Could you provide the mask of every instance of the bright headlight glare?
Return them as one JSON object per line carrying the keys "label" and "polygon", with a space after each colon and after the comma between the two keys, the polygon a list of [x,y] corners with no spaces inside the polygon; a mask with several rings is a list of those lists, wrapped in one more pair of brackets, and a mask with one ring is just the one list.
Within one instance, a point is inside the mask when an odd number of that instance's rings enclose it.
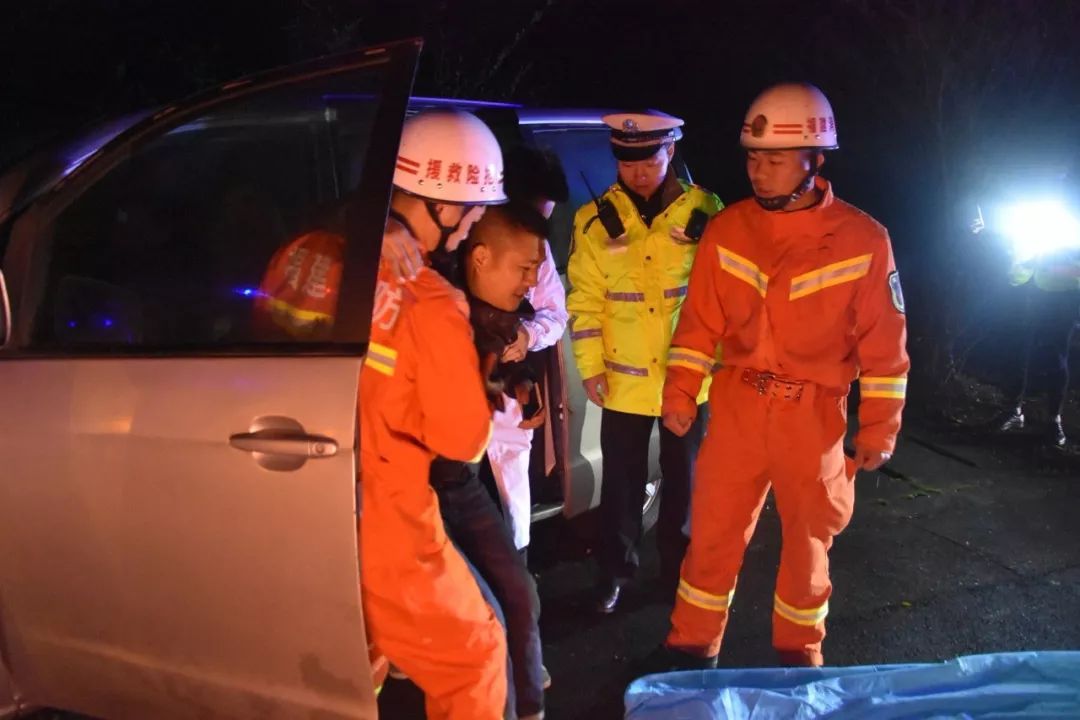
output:
{"label": "bright headlight glare", "polygon": [[1021,262],[1061,250],[1080,247],[1080,221],[1063,202],[1053,199],[1015,203],[1002,209],[1000,225],[1001,231],[1011,242],[1014,259]]}

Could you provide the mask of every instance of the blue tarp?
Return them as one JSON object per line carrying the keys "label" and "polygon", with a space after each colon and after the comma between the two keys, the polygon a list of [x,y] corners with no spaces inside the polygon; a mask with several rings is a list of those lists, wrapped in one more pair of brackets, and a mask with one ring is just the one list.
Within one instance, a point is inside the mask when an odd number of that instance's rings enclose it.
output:
{"label": "blue tarp", "polygon": [[710,720],[714,719],[765,720],[847,719],[970,718],[988,719],[1037,718],[1080,718],[1080,652],[1029,652],[969,656],[938,664],[866,666],[841,668],[805,668],[695,671],[646,676],[631,683],[625,697],[627,720]]}

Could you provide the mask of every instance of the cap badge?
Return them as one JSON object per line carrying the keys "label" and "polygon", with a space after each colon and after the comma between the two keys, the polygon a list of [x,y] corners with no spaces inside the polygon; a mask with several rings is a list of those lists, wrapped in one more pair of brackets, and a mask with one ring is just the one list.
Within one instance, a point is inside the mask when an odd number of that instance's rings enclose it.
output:
{"label": "cap badge", "polygon": [[760,138],[764,136],[766,128],[768,124],[767,118],[762,114],[758,114],[753,120],[751,124],[751,133],[753,137]]}

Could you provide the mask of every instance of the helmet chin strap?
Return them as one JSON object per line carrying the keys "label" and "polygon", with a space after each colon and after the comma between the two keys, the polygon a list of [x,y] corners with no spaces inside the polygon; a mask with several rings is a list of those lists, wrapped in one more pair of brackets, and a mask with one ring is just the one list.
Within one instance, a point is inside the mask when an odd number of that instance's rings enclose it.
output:
{"label": "helmet chin strap", "polygon": [[436,203],[429,201],[425,201],[425,206],[431,219],[439,230],[440,234],[438,244],[428,255],[432,267],[447,280],[456,285],[462,285],[460,271],[459,254],[455,251],[451,251],[447,248],[449,240],[458,231],[468,212],[464,211],[458,222],[451,226],[443,225],[436,208]]}
{"label": "helmet chin strap", "polygon": [[782,211],[791,204],[796,202],[814,188],[819,166],[815,155],[812,168],[794,191],[786,195],[767,197],[755,195],[755,199],[762,208],[768,211]]}

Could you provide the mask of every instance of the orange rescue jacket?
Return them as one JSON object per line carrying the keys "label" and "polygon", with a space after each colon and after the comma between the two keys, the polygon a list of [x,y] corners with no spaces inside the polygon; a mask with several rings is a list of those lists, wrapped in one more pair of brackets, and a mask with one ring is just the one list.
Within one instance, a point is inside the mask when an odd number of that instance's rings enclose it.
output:
{"label": "orange rescue jacket", "polygon": [[436,455],[459,461],[476,461],[486,448],[492,431],[491,412],[484,390],[463,294],[430,268],[423,268],[415,280],[400,285],[383,265],[378,280],[369,347],[360,377],[360,440],[362,503],[361,530],[366,584],[376,579],[371,573],[384,569],[388,576],[399,579],[405,567],[423,568],[425,560],[439,556],[447,542],[436,497],[429,483],[430,462]]}
{"label": "orange rescue jacket", "polygon": [[713,362],[718,344],[723,346],[725,365],[771,373],[784,378],[812,382],[845,395],[857,376],[860,381],[860,428],[856,442],[869,449],[892,453],[900,426],[909,367],[903,299],[887,230],[871,217],[833,196],[831,184],[818,178],[823,200],[812,208],[794,212],[766,212],[751,198],[722,210],[707,226],[690,275],[688,295],[672,342],[663,399],[665,411],[691,412],[700,386]]}

